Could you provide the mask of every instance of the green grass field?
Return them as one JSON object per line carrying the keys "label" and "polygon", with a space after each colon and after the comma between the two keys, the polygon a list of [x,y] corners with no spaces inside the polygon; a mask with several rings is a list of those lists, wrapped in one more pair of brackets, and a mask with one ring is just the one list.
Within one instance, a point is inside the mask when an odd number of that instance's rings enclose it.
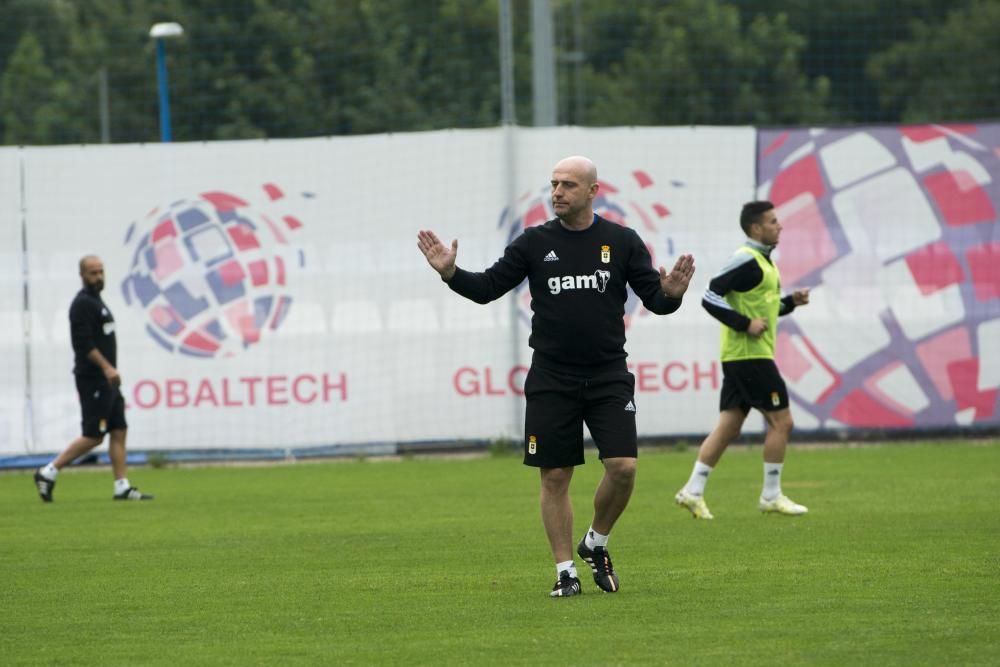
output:
{"label": "green grass field", "polygon": [[[786,463],[784,491],[811,509],[805,518],[763,516],[755,510],[761,477],[760,448],[732,448],[713,475],[706,495],[717,520],[697,522],[671,502],[694,462],[694,450],[642,452],[636,494],[608,544],[623,586],[616,595],[601,594],[586,571],[582,597],[549,599],[554,571],[537,508],[538,476],[513,457],[312,463],[287,466],[132,469],[130,479],[157,498],[151,503],[113,503],[109,471],[68,470],[59,477],[54,504],[39,502],[28,472],[0,474],[0,663],[77,665],[498,664],[551,665],[1000,665],[1000,441],[847,448],[792,447]],[[578,535],[589,526],[591,495],[602,468],[592,455],[572,482]]]}

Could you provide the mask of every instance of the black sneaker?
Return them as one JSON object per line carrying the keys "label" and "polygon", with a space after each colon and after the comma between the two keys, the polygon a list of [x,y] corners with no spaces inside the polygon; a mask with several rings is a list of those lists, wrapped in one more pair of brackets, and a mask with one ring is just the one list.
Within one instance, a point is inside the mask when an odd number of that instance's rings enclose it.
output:
{"label": "black sneaker", "polygon": [[580,581],[578,578],[570,575],[569,571],[565,570],[560,572],[560,576],[553,588],[550,594],[551,597],[563,597],[581,594],[582,592]]}
{"label": "black sneaker", "polygon": [[617,592],[619,588],[619,579],[615,572],[609,555],[605,547],[598,546],[591,549],[586,546],[585,538],[578,543],[577,552],[584,561],[591,567],[595,583],[605,592],[612,593]]}
{"label": "black sneaker", "polygon": [[41,470],[39,467],[34,474],[34,481],[39,495],[44,502],[53,502],[53,492],[56,481],[48,479],[41,474]]}
{"label": "black sneaker", "polygon": [[130,487],[119,494],[115,494],[113,497],[114,500],[152,500],[153,496],[142,493],[135,487]]}

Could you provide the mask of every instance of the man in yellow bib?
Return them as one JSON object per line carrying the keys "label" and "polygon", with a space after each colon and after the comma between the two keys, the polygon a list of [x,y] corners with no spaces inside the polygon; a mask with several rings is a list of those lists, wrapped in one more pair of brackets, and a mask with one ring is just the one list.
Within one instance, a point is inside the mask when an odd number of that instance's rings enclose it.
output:
{"label": "man in yellow bib", "polygon": [[751,407],[760,410],[768,425],[764,446],[764,480],[759,505],[760,511],[791,515],[806,514],[807,508],[790,500],[781,492],[781,475],[787,442],[793,426],[786,386],[774,362],[776,319],[809,302],[809,289],[801,289],[781,298],[779,272],[770,257],[782,230],[771,201],[753,201],[743,206],[739,221],[748,241],[734,253],[729,263],[711,281],[702,299],[702,306],[722,324],[720,349],[723,374],[719,421],[700,447],[697,460],[687,483],[675,496],[677,504],[689,510],[696,519],[713,519],[704,499],[704,491],[709,476],[730,443],[738,437]]}

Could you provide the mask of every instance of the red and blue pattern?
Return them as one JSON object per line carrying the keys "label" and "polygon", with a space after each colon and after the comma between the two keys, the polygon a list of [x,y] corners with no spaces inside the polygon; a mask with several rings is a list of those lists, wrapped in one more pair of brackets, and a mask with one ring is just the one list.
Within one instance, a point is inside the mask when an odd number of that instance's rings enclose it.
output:
{"label": "red and blue pattern", "polygon": [[785,287],[813,287],[811,304],[780,323],[777,360],[799,405],[813,416],[820,428],[884,429],[999,425],[1000,421],[1000,175],[1000,124],[972,125],[935,125],[821,130],[768,130],[759,134],[760,197],[773,200],[784,229],[776,257]]}
{"label": "red and blue pattern", "polygon": [[[126,304],[142,311],[147,318],[146,331],[166,351],[201,358],[230,357],[259,342],[266,333],[277,330],[288,314],[293,298],[288,292],[288,268],[304,266],[304,256],[288,239],[303,224],[293,215],[274,216],[254,209],[248,201],[232,193],[208,190],[192,200],[180,200],[164,208],[156,207],[141,221],[130,224],[124,243],[134,247],[128,273],[121,286]],[[265,184],[264,189],[269,205],[284,199],[284,193],[274,184]]]}

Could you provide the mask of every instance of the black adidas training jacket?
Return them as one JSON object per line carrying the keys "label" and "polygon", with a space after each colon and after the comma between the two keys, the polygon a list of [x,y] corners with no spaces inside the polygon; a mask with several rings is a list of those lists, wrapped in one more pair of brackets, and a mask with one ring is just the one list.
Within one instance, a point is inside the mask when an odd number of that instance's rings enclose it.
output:
{"label": "black adidas training jacket", "polygon": [[458,268],[448,284],[453,291],[478,303],[485,304],[505,294],[527,278],[532,300],[532,323],[529,344],[534,351],[533,363],[571,372],[592,372],[596,370],[625,369],[625,336],[624,315],[628,284],[649,311],[658,314],[668,314],[678,310],[682,300],[666,296],[660,288],[658,271],[652,267],[650,255],[644,243],[634,230],[608,221],[595,215],[594,224],[582,231],[568,231],[555,219],[528,229],[509,244],[501,258],[484,272],[471,272]]}

